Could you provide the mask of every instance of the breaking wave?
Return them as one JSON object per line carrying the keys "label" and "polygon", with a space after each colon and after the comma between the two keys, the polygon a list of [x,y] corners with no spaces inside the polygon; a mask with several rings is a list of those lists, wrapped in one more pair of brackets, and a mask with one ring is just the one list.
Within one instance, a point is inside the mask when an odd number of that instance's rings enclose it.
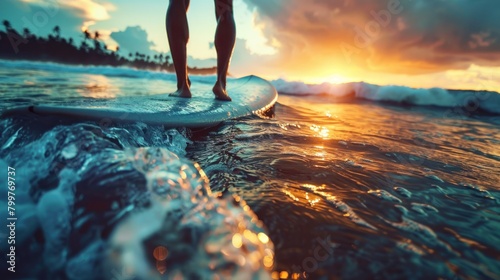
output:
{"label": "breaking wave", "polygon": [[341,84],[335,84],[325,83],[312,85],[301,82],[291,82],[281,79],[272,82],[280,94],[301,95],[316,95],[320,94],[331,96],[337,98],[353,98],[373,101],[388,102],[396,104],[420,106],[435,106],[453,109],[451,112],[471,114],[476,112],[480,112],[494,114],[500,114],[500,94],[496,92],[486,91],[458,90],[449,90],[441,88],[413,88],[402,86],[380,86],[361,82]]}

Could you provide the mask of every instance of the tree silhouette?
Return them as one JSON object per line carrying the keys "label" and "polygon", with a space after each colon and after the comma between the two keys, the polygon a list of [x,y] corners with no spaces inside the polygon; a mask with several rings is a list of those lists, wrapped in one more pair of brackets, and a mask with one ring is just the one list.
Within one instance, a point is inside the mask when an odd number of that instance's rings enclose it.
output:
{"label": "tree silhouette", "polygon": [[[94,34],[94,39],[93,37],[94,45],[94,49],[98,51],[99,52],[100,52],[102,48],[101,49],[101,45],[99,41],[98,41],[100,37],[100,35],[98,31],[95,31]],[[107,49],[106,45],[104,48],[105,49]]]}
{"label": "tree silhouette", "polygon": [[12,29],[11,24],[8,20],[4,20],[3,23],[4,26],[7,32],[11,31]]}
{"label": "tree silhouette", "polygon": [[[61,38],[61,27],[55,26],[47,37],[36,36],[27,28],[23,28],[21,34],[13,28],[8,20],[2,20],[5,31],[0,29],[0,38],[7,37],[9,40],[0,40],[0,59],[48,61],[68,64],[93,65],[127,66],[142,69],[158,70],[174,72],[173,64],[169,63],[170,55],[159,53],[150,55],[137,52],[131,52],[122,55],[119,54],[119,45],[116,49],[110,50],[102,41],[101,34],[97,31],[91,33],[87,30],[82,30],[83,39],[80,46],[76,46],[73,38]],[[216,71],[216,67],[202,69],[188,68],[192,73],[207,74],[214,74]],[[94,42],[95,48],[90,47],[89,40]]]}
{"label": "tree silhouette", "polygon": [[84,39],[85,41],[90,39],[91,38],[91,34],[87,31],[89,30],[84,30],[83,33],[84,35]]}
{"label": "tree silhouette", "polygon": [[87,39],[88,41],[91,37],[91,35],[89,31],[88,30],[84,30],[83,33],[84,38],[81,44],[81,49],[86,51],[88,48]]}
{"label": "tree silhouette", "polygon": [[88,47],[87,46],[87,40],[90,40],[91,36],[90,32],[88,30],[84,30],[83,32],[84,38],[84,40],[82,42],[82,46]]}
{"label": "tree silhouette", "polygon": [[28,39],[32,37],[32,35],[29,29],[28,28],[24,28],[23,30],[23,34],[26,39]]}
{"label": "tree silhouette", "polygon": [[57,41],[58,40],[60,39],[60,28],[57,24],[53,29],[53,32]]}

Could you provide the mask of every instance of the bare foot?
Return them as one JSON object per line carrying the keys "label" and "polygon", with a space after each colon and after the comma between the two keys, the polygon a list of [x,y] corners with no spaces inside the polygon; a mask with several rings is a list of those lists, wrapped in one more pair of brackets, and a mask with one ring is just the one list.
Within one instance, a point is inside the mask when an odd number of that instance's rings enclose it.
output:
{"label": "bare foot", "polygon": [[232,101],[232,100],[227,93],[226,89],[225,88],[220,82],[216,82],[216,83],[213,88],[213,93],[215,94],[215,98],[218,100],[227,101]]}
{"label": "bare foot", "polygon": [[173,93],[169,94],[169,96],[174,97],[191,98],[192,96],[189,87],[182,87]]}

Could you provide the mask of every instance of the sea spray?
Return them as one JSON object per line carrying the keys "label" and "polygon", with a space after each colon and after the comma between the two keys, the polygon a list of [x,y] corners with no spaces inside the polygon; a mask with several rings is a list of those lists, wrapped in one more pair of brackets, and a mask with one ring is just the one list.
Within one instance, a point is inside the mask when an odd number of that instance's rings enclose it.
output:
{"label": "sea spray", "polygon": [[[148,208],[136,211],[119,224],[111,237],[110,261],[112,271],[126,266],[131,274],[143,279],[155,279],[164,273],[167,277],[200,278],[208,278],[230,276],[234,279],[255,277],[262,279],[271,278],[266,269],[270,269],[273,264],[273,246],[255,215],[239,197],[228,196],[219,198],[211,194],[206,176],[199,166],[179,157],[165,149],[155,148],[141,148],[127,151],[136,169],[145,175],[151,204]],[[165,264],[160,271],[148,263],[148,255],[159,246],[165,247],[168,253],[164,260]],[[199,269],[193,270],[193,266]]]}
{"label": "sea spray", "polygon": [[280,94],[297,95],[324,95],[335,98],[343,99],[358,99],[371,101],[388,102],[393,104],[397,104],[417,106],[434,106],[452,109],[449,113],[450,116],[460,114],[465,115],[469,115],[475,112],[480,111],[496,115],[500,114],[500,94],[496,92],[465,90],[449,90],[441,88],[412,88],[404,86],[396,86],[392,85],[382,86],[361,82],[357,82],[341,84],[321,83],[323,84],[308,84],[298,81],[288,81],[281,79],[271,81]]}

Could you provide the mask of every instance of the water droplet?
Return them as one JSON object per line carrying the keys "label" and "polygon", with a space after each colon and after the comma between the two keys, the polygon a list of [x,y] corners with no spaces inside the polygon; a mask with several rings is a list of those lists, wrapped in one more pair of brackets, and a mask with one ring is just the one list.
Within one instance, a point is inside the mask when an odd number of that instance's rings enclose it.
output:
{"label": "water droplet", "polygon": [[61,154],[64,158],[68,160],[73,158],[77,155],[78,151],[78,149],[75,144],[71,144],[67,146],[62,150]]}

